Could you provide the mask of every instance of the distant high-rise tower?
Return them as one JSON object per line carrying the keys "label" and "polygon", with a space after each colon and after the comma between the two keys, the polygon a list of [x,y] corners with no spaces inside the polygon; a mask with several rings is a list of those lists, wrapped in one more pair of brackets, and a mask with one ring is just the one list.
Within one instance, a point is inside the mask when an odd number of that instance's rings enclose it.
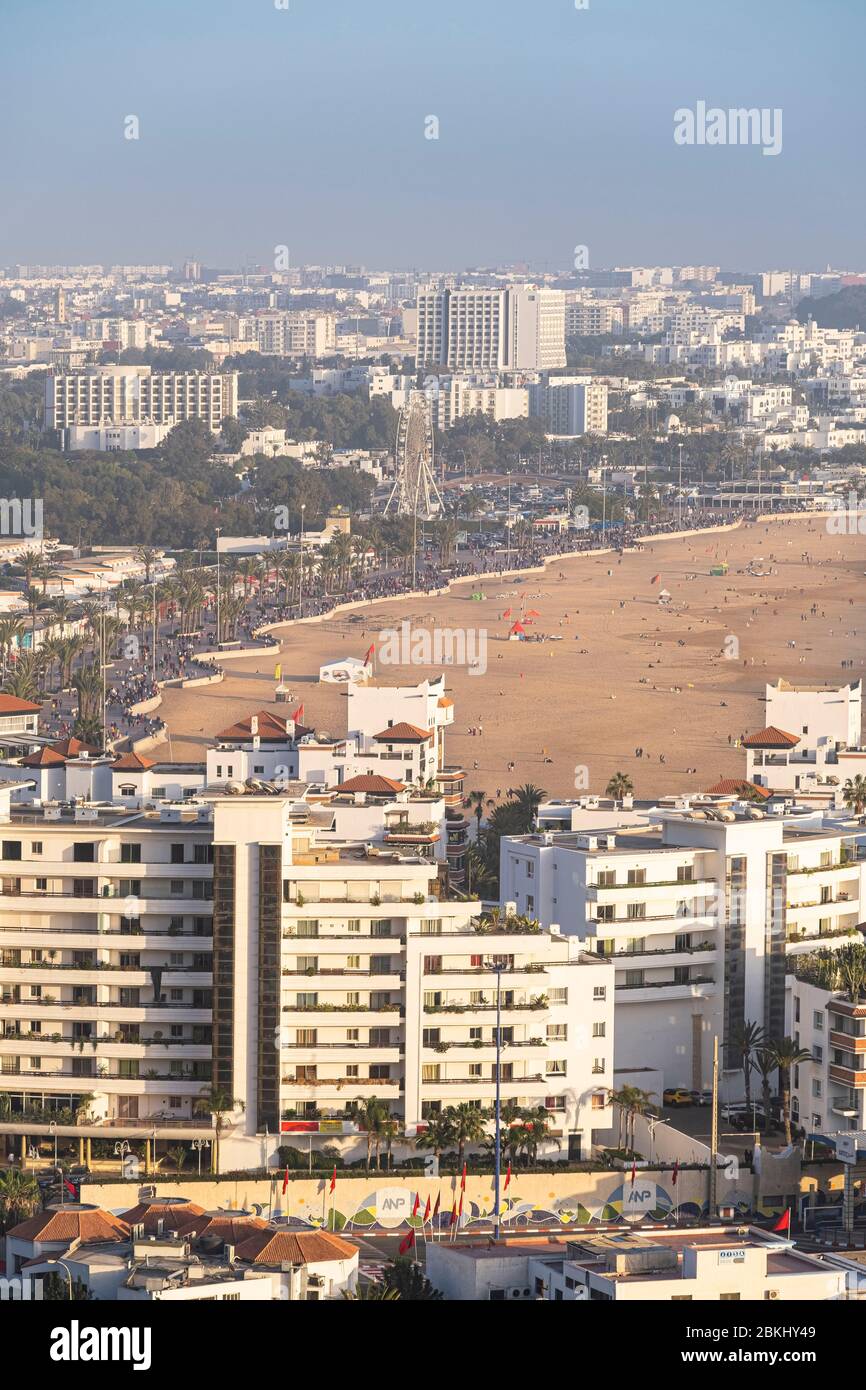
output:
{"label": "distant high-rise tower", "polygon": [[55,319],[57,323],[64,324],[67,322],[66,290],[60,285],[55,292]]}

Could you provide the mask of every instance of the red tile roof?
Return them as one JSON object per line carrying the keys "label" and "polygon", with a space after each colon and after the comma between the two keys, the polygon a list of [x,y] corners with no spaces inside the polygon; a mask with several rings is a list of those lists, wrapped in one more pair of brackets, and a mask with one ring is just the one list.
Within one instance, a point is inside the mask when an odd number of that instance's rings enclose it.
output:
{"label": "red tile roof", "polygon": [[360,774],[344,782],[337,787],[337,791],[363,792],[381,795],[392,795],[405,789],[403,783],[378,774]]}
{"label": "red tile roof", "polygon": [[198,1219],[206,1215],[204,1208],[191,1201],[157,1201],[141,1202],[131,1209],[123,1213],[120,1219],[129,1227],[142,1225],[146,1234],[156,1234],[161,1220],[165,1232],[183,1231],[193,1226]]}
{"label": "red tile roof", "polygon": [[746,796],[756,793],[762,801],[767,799],[772,795],[769,790],[745,779],[722,778],[714,785],[705,789],[705,793],[711,795],[725,795]]}
{"label": "red tile roof", "polygon": [[375,739],[380,742],[420,743],[430,740],[433,736],[432,731],[423,729],[404,721],[400,721],[375,735]]}
{"label": "red tile roof", "polygon": [[0,717],[21,713],[40,712],[41,705],[6,694],[0,694]]}
{"label": "red tile roof", "polygon": [[221,731],[216,737],[222,740],[252,740],[252,719],[258,719],[258,737],[266,741],[284,741],[292,736],[287,727],[289,722],[286,718],[273,714],[266,710],[259,710]]}
{"label": "red tile roof", "polygon": [[279,1231],[269,1226],[236,1246],[236,1258],[260,1265],[305,1264],[349,1259],[357,1254],[357,1247],[338,1236],[323,1231],[309,1232]]}
{"label": "red tile roof", "polygon": [[51,744],[51,749],[66,758],[76,758],[85,753],[92,755],[98,755],[100,750],[94,746],[81,741],[74,736]]}
{"label": "red tile roof", "polygon": [[782,730],[774,726],[769,726],[759,731],[748,735],[743,741],[743,746],[749,748],[791,748],[796,746],[800,741],[799,737]]}
{"label": "red tile roof", "polygon": [[196,1218],[180,1228],[180,1234],[236,1246],[243,1241],[248,1240],[260,1231],[272,1229],[264,1219],[247,1214],[233,1214],[225,1212],[206,1213]]}
{"label": "red tile roof", "polygon": [[61,754],[49,747],[43,747],[21,760],[21,766],[34,768],[41,767],[65,766],[66,760]]}
{"label": "red tile roof", "polygon": [[72,1241],[77,1239],[95,1241],[123,1241],[129,1238],[129,1228],[125,1220],[98,1208],[84,1208],[73,1204],[63,1207],[51,1207],[21,1223],[8,1231],[7,1235],[19,1240],[42,1243]]}
{"label": "red tile roof", "polygon": [[155,761],[134,752],[127,752],[115,760],[111,765],[112,771],[134,772],[147,770],[155,766]]}

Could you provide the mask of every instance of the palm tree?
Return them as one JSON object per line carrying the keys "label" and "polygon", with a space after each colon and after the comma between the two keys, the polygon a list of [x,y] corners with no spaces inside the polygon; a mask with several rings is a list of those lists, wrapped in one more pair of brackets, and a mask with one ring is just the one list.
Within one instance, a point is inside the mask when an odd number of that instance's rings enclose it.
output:
{"label": "palm tree", "polygon": [[734,1049],[739,1056],[744,1077],[745,1099],[747,1109],[751,1109],[751,1075],[754,1065],[753,1055],[761,1046],[765,1038],[764,1031],[760,1025],[751,1021],[745,1021],[736,1034],[734,1040]]}
{"label": "palm tree", "polygon": [[26,629],[23,619],[12,617],[0,619],[0,653],[2,653],[2,670],[5,678],[8,661],[13,650],[19,648]]}
{"label": "palm tree", "polygon": [[852,778],[848,778],[844,784],[843,797],[846,805],[858,815],[862,814],[866,805],[866,776],[858,774]]}
{"label": "palm tree", "polygon": [[[521,1111],[521,1123],[517,1130],[517,1142],[519,1150],[524,1153],[528,1165],[536,1161],[539,1144],[551,1139],[550,1131],[552,1122],[549,1112],[543,1107]],[[559,1139],[553,1139],[557,1149],[562,1148]]]}
{"label": "palm tree", "polygon": [[783,1119],[787,1144],[792,1142],[790,1105],[791,1095],[791,1072],[793,1067],[813,1060],[812,1055],[807,1049],[800,1048],[793,1038],[787,1037],[770,1042],[769,1049],[779,1076]]}
{"label": "palm tree", "polygon": [[481,898],[489,899],[498,897],[499,889],[499,882],[497,874],[491,870],[485,857],[476,844],[471,843],[467,845],[464,857],[464,865],[466,873],[466,889],[468,894],[474,894]]}
{"label": "palm tree", "polygon": [[167,1155],[172,1161],[178,1172],[183,1170],[189,1150],[181,1145],[179,1145],[168,1149]]}
{"label": "palm tree", "polygon": [[401,1296],[397,1288],[389,1287],[378,1281],[371,1281],[364,1283],[359,1283],[354,1290],[345,1289],[341,1291],[341,1299],[348,1301],[398,1301]]}
{"label": "palm tree", "polygon": [[243,1101],[233,1097],[216,1083],[212,1083],[194,1104],[193,1109],[196,1114],[210,1115],[214,1122],[215,1137],[213,1155],[215,1172],[219,1172],[220,1139],[225,1125],[225,1116],[239,1109],[243,1111],[245,1107]]}
{"label": "palm tree", "polygon": [[145,573],[145,582],[148,586],[151,581],[151,577],[154,565],[159,557],[159,552],[151,546],[146,545],[142,545],[137,548],[135,553],[138,560],[144,567]]}
{"label": "palm tree", "polygon": [[389,1112],[386,1102],[373,1095],[368,1097],[358,1097],[349,1108],[358,1126],[366,1133],[366,1169],[370,1171],[372,1154],[375,1148],[378,1168],[378,1151],[384,1123],[389,1116]]}
{"label": "palm tree", "polygon": [[19,657],[14,670],[4,683],[3,688],[5,692],[20,699],[34,701],[38,699],[42,662],[40,654],[26,649]]}
{"label": "palm tree", "polygon": [[104,742],[103,717],[103,675],[98,666],[90,665],[81,668],[75,675],[72,683],[78,697],[78,713],[74,727],[75,736],[87,742],[102,746]]}
{"label": "palm tree", "polygon": [[476,842],[480,840],[481,828],[481,822],[483,814],[483,810],[487,795],[485,791],[474,790],[469,792],[467,800],[467,806],[472,809],[476,819]]}
{"label": "palm tree", "polygon": [[39,1208],[41,1199],[40,1190],[35,1178],[16,1169],[8,1169],[0,1175],[0,1225],[5,1232],[23,1218],[34,1213]]}
{"label": "palm tree", "polygon": [[617,772],[612,776],[607,785],[606,790],[606,795],[616,800],[621,800],[625,797],[633,794],[634,788],[631,778],[626,774],[622,772]]}
{"label": "palm tree", "polygon": [[532,829],[539,806],[546,794],[545,790],[538,787],[533,784],[523,784],[514,793],[510,803],[516,808],[520,818],[525,822],[526,833]]}
{"label": "palm tree", "polygon": [[755,1053],[754,1065],[761,1077],[762,1105],[765,1118],[765,1125],[769,1129],[771,1125],[771,1098],[770,1081],[773,1073],[776,1069],[776,1063],[769,1045],[769,1041],[765,1039],[764,1044]]}
{"label": "palm tree", "polygon": [[447,1112],[431,1115],[426,1122],[426,1127],[418,1131],[415,1138],[415,1147],[419,1149],[430,1149],[438,1161],[442,1153],[451,1147],[455,1141],[454,1131],[447,1116]]}
{"label": "palm tree", "polygon": [[466,1144],[479,1144],[486,1135],[485,1117],[482,1111],[467,1102],[459,1105],[448,1107],[444,1113],[452,1130],[453,1142],[457,1144],[458,1158],[458,1167],[462,1169],[465,1157]]}

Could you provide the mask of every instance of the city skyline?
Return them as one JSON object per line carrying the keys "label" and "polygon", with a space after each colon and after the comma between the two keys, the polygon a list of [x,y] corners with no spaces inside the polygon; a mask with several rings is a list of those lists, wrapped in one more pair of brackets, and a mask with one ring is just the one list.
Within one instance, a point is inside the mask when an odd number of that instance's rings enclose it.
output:
{"label": "city skyline", "polygon": [[[277,246],[288,246],[291,262],[453,266],[526,262],[540,269],[568,268],[577,246],[586,247],[590,265],[708,261],[746,270],[771,265],[856,267],[865,205],[862,186],[849,175],[858,155],[857,58],[866,18],[850,0],[833,0],[818,13],[813,7],[769,0],[759,17],[740,0],[725,7],[711,41],[681,0],[654,9],[624,0],[591,0],[587,10],[556,0],[539,16],[514,0],[482,0],[468,13],[449,0],[434,15],[408,14],[390,0],[371,10],[336,0],[327,10],[292,0],[288,6],[190,3],[180,17],[162,0],[150,4],[145,28],[98,0],[83,17],[50,0],[41,5],[40,102],[34,110],[29,63],[13,61],[33,44],[32,9],[12,0],[2,24],[11,70],[4,93],[9,195],[0,246],[1,261],[181,261],[189,255],[215,265],[271,264]],[[676,112],[707,107],[782,112],[785,133],[777,159],[765,148],[676,144]],[[832,189],[831,219],[804,216],[804,199]],[[815,38],[845,34],[830,67],[815,58]],[[84,64],[102,77],[83,89]]]}

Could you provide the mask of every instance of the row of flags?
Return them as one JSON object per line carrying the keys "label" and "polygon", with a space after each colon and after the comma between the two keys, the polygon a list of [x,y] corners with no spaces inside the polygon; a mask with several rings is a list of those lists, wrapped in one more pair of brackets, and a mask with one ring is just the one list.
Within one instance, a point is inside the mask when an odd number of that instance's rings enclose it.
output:
{"label": "row of flags", "polygon": [[[459,1187],[459,1204],[455,1193],[450,1216],[449,1228],[459,1224],[462,1219],[467,1173],[467,1166],[464,1162]],[[431,1207],[431,1200],[428,1194],[422,1219],[422,1229],[431,1219],[435,1221],[440,1213],[441,1193],[437,1193],[435,1204]],[[791,1209],[787,1208],[771,1228],[772,1232],[790,1234]],[[414,1248],[416,1236],[415,1227],[410,1229],[399,1245],[399,1254],[404,1255]],[[334,1165],[328,1189],[330,1195],[335,1194],[337,1182],[337,1167]],[[679,1174],[680,1161],[676,1160],[671,1175],[671,1186],[676,1187]],[[502,1191],[507,1191],[512,1179],[512,1167],[509,1161]],[[411,1217],[417,1218],[420,1208],[420,1193],[416,1192]],[[289,1183],[289,1169],[286,1165],[281,1192],[286,1195]],[[630,1179],[632,1187],[636,1179],[636,1160],[633,1159]],[[72,1195],[77,1195],[75,1189],[68,1181],[64,1180],[64,1185]]]}

